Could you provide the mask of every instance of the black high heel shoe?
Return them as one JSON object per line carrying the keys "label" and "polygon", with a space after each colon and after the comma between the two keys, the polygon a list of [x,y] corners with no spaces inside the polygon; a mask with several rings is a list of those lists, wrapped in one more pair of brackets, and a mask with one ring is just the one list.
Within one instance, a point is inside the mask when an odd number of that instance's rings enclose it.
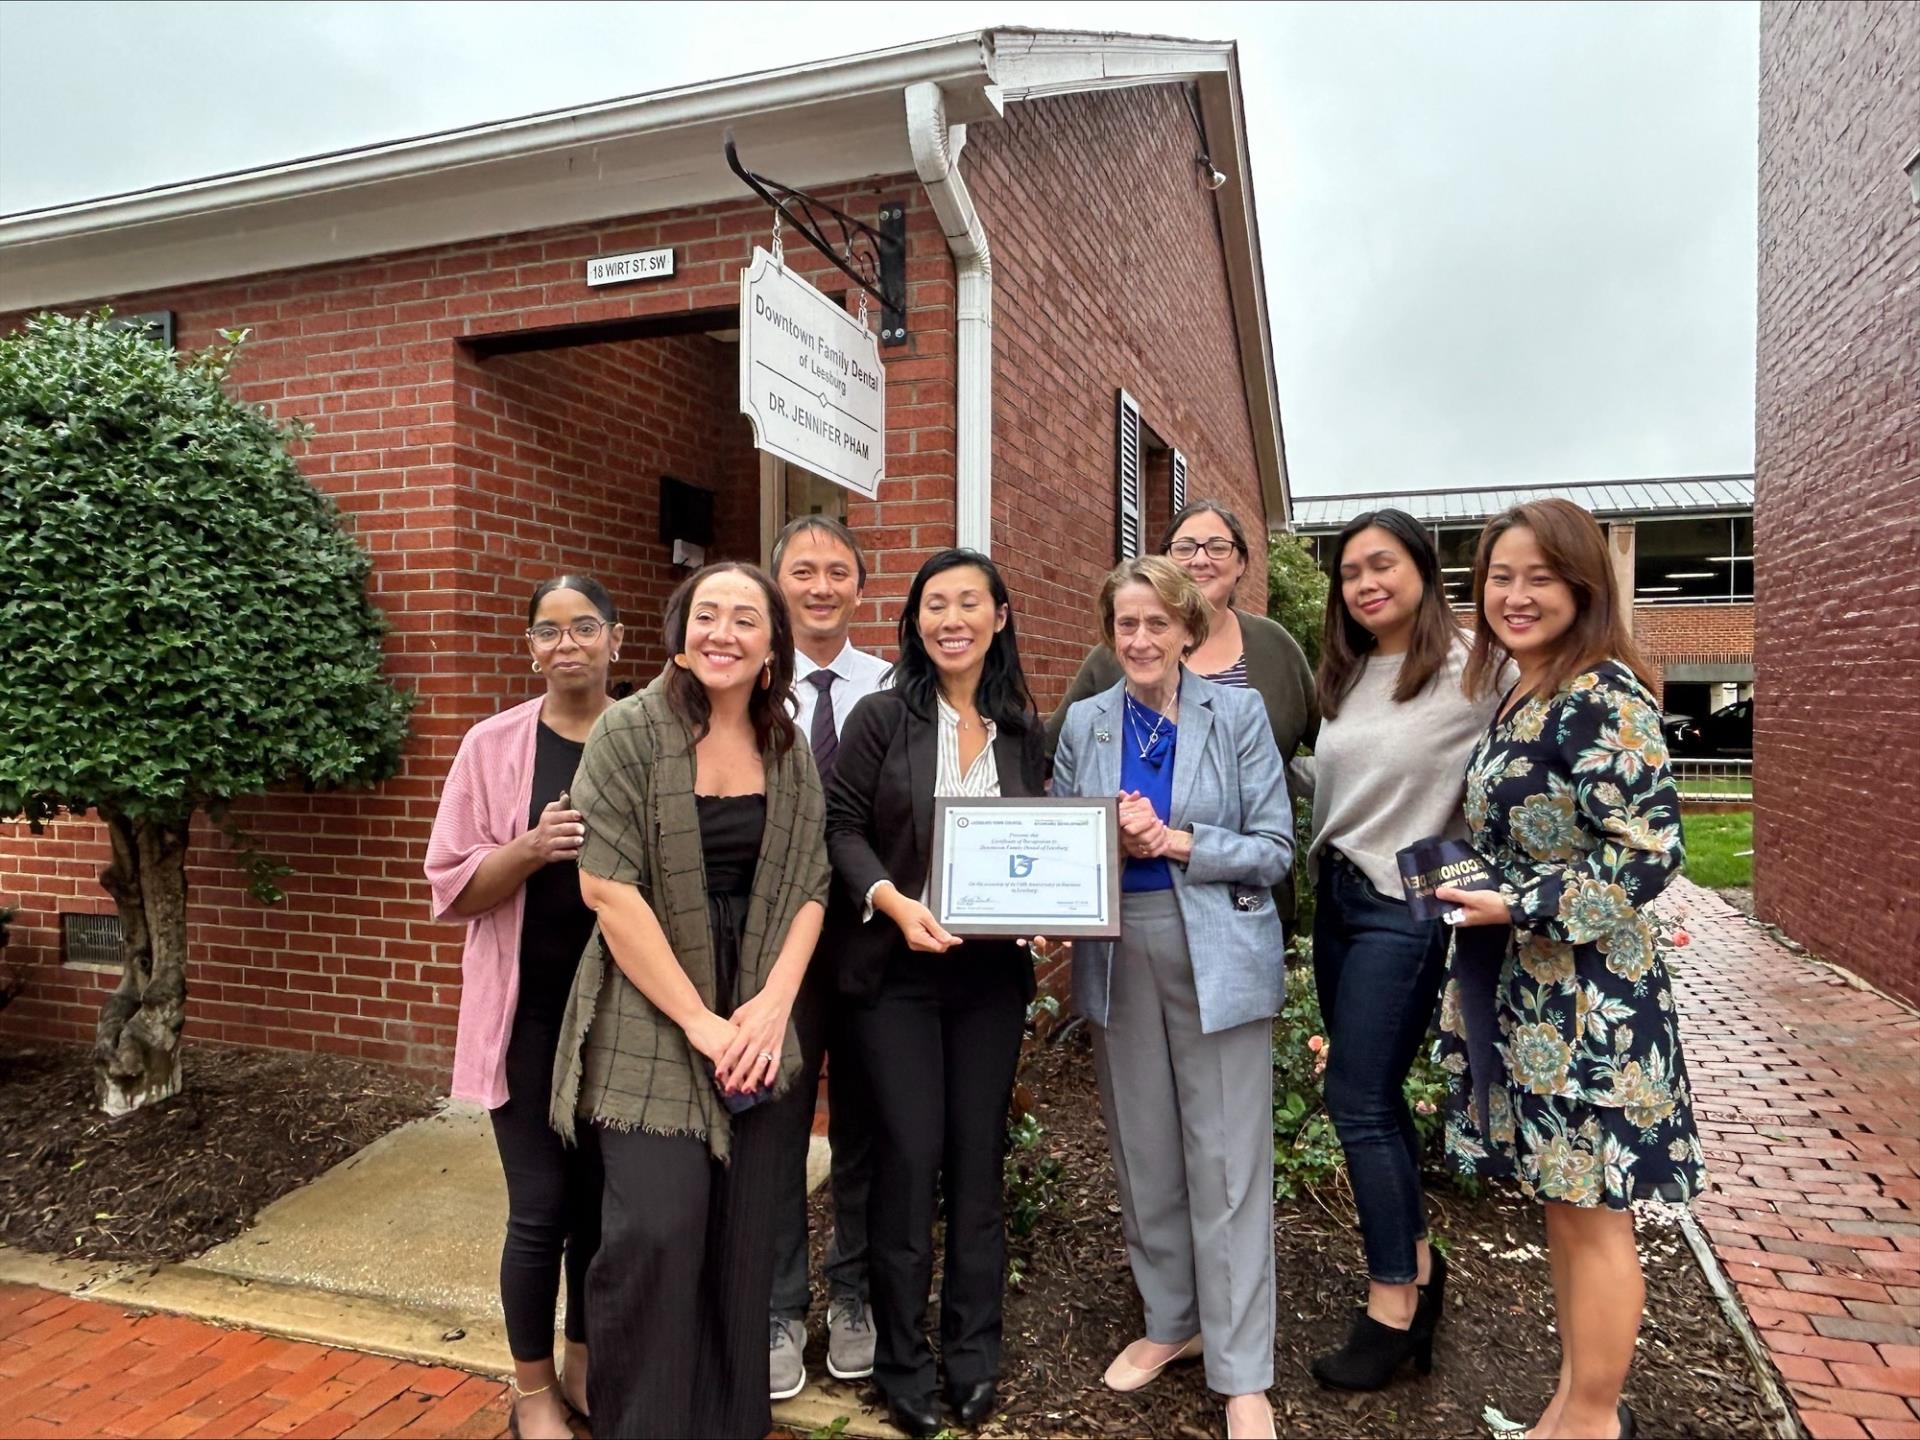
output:
{"label": "black high heel shoe", "polygon": [[1324,1385],[1349,1391],[1369,1391],[1384,1388],[1405,1361],[1412,1360],[1419,1375],[1430,1373],[1432,1332],[1421,1330],[1417,1317],[1410,1329],[1402,1330],[1377,1322],[1362,1308],[1355,1311],[1355,1319],[1344,1348],[1316,1358],[1310,1365],[1311,1373]]}

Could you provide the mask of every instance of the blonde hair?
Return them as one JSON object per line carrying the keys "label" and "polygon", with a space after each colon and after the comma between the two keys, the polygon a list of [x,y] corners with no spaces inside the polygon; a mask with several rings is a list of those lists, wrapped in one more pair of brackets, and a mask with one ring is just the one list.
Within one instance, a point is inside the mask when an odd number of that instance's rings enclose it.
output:
{"label": "blonde hair", "polygon": [[1203,644],[1209,632],[1211,609],[1199,587],[1185,569],[1163,555],[1134,557],[1122,562],[1105,577],[1099,597],[1102,636],[1109,649],[1115,648],[1115,601],[1118,590],[1130,584],[1144,584],[1151,588],[1166,611],[1188,631],[1187,654]]}

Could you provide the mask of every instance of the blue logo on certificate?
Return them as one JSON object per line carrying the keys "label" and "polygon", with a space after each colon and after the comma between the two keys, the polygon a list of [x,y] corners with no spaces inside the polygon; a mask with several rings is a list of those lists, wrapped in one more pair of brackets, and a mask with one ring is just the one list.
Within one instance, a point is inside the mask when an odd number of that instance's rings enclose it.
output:
{"label": "blue logo on certificate", "polygon": [[1031,875],[1037,857],[1016,853],[1008,855],[1009,878],[1024,878]]}

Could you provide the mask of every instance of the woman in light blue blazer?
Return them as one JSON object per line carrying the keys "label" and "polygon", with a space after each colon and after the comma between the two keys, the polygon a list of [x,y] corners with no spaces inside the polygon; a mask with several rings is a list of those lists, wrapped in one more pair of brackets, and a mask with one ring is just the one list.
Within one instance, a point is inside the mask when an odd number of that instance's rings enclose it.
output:
{"label": "woman in light blue blazer", "polygon": [[1182,662],[1206,637],[1209,607],[1189,575],[1157,555],[1126,561],[1106,578],[1099,600],[1104,637],[1125,671],[1122,682],[1069,708],[1055,757],[1055,795],[1119,797],[1124,863],[1121,940],[1074,943],[1073,1005],[1093,1023],[1096,1066],[1132,1271],[1143,1300],[1146,1333],[1113,1361],[1104,1378],[1116,1390],[1140,1389],[1174,1361],[1204,1355],[1208,1385],[1226,1398],[1228,1436],[1273,1436],[1274,1272],[1272,1165],[1272,1022],[1284,997],[1284,938],[1271,891],[1291,863],[1292,820],[1282,763],[1259,695],[1205,681]]}

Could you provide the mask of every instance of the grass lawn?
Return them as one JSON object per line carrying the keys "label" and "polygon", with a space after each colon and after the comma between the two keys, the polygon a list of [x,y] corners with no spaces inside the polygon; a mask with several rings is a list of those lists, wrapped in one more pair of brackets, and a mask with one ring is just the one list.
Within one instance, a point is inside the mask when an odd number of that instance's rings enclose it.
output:
{"label": "grass lawn", "polygon": [[1735,854],[1753,849],[1753,818],[1750,810],[1721,813],[1694,813],[1682,817],[1686,852],[1685,874],[1693,881],[1709,888],[1752,886],[1752,856]]}

